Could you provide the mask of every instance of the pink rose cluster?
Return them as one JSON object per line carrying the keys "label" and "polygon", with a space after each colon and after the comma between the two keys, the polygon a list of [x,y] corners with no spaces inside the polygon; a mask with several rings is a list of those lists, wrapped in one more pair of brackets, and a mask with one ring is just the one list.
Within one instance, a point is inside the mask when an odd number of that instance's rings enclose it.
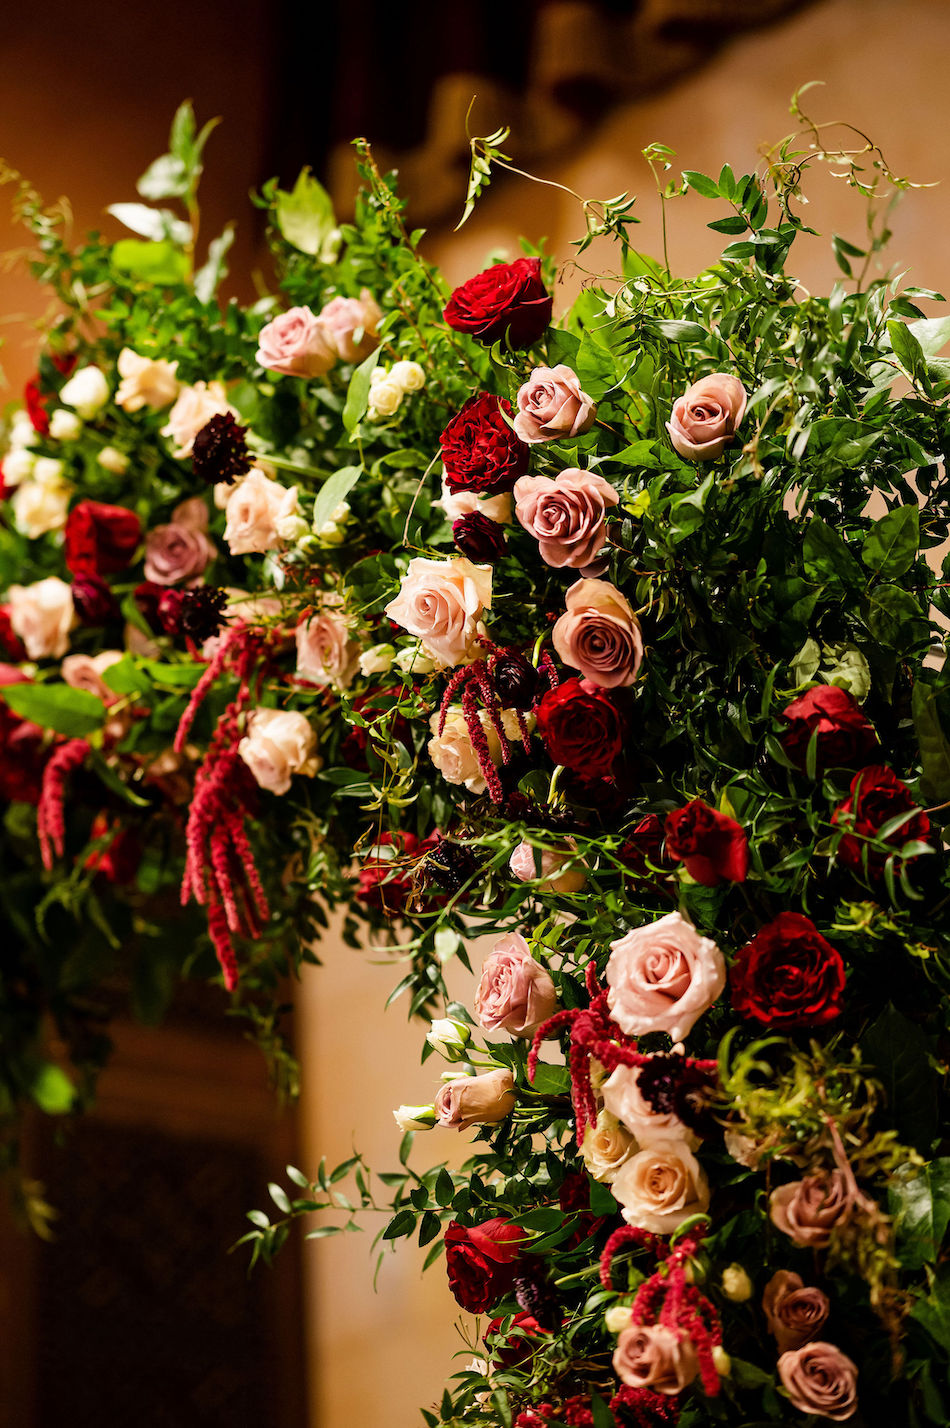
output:
{"label": "pink rose cluster", "polygon": [[350,363],[362,361],[378,344],[377,328],[384,315],[368,290],[364,288],[358,298],[335,297],[316,314],[307,306],[295,307],[279,315],[261,329],[258,339],[257,362],[266,369],[286,375],[311,378],[324,376],[339,361]]}

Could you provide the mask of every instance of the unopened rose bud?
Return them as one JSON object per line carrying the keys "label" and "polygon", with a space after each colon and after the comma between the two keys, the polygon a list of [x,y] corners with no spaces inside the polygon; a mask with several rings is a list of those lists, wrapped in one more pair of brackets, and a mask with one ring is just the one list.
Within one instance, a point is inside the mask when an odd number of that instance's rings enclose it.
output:
{"label": "unopened rose bud", "polygon": [[411,1131],[432,1129],[435,1125],[437,1117],[433,1106],[415,1106],[401,1105],[392,1112],[399,1130],[404,1133]]}
{"label": "unopened rose bud", "polygon": [[345,524],[351,517],[351,509],[347,502],[340,502],[333,510],[330,515],[330,519],[333,523],[338,525]]}
{"label": "unopened rose bud", "polygon": [[744,1268],[738,1264],[732,1264],[723,1271],[721,1281],[722,1292],[730,1301],[738,1303],[745,1302],[752,1297],[753,1287],[750,1277]]}
{"label": "unopened rose bud", "polygon": [[306,520],[298,515],[292,513],[278,518],[274,524],[274,530],[279,540],[291,544],[295,543],[310,531]]}
{"label": "unopened rose bud", "polygon": [[73,411],[68,411],[62,408],[58,408],[51,414],[49,429],[49,435],[53,440],[72,441],[79,439],[82,429],[82,423],[78,415]]}
{"label": "unopened rose bud", "polygon": [[129,464],[129,456],[112,446],[107,446],[99,452],[97,460],[102,467],[113,474],[121,476],[127,471]]}
{"label": "unopened rose bud", "polygon": [[60,391],[59,396],[62,403],[73,408],[83,420],[90,420],[94,418],[109,399],[109,386],[104,374],[96,367],[91,365],[80,369],[66,382]]}
{"label": "unopened rose bud", "polygon": [[4,484],[8,487],[17,486],[23,481],[31,477],[37,458],[33,452],[25,448],[14,448],[5,455],[2,460]]}
{"label": "unopened rose bud", "polygon": [[393,662],[402,672],[414,674],[424,674],[441,671],[445,667],[440,661],[425,653],[418,643],[397,651]]}
{"label": "unopened rose bud", "polygon": [[362,652],[359,658],[359,669],[362,676],[368,677],[374,674],[389,672],[396,654],[395,647],[390,644],[378,644]]}
{"label": "unopened rose bud", "polygon": [[466,1024],[449,1018],[432,1020],[430,1029],[425,1039],[432,1048],[450,1060],[456,1060],[471,1040],[471,1030]]}
{"label": "unopened rose bud", "polygon": [[605,1312],[604,1319],[608,1332],[618,1335],[631,1324],[631,1305],[613,1305]]}
{"label": "unopened rose bud", "polygon": [[713,1364],[717,1373],[721,1377],[728,1377],[731,1373],[731,1359],[721,1345],[713,1346],[712,1355]]}
{"label": "unopened rose bud", "polygon": [[345,539],[345,532],[337,523],[331,520],[324,523],[314,532],[322,545],[341,545]]}
{"label": "unopened rose bud", "polygon": [[419,363],[412,361],[397,361],[393,366],[389,374],[390,378],[406,392],[413,392],[421,389],[425,386],[426,376],[425,371]]}

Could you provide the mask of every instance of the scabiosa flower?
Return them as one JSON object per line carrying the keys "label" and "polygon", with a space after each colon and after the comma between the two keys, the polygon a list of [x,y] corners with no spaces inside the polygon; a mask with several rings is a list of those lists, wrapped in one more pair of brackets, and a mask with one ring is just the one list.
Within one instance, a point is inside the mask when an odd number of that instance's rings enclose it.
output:
{"label": "scabiosa flower", "polygon": [[158,601],[157,618],[162,630],[172,638],[184,637],[199,645],[218,634],[224,622],[228,596],[224,589],[208,586],[199,586],[189,590],[164,589]]}
{"label": "scabiosa flower", "polygon": [[231,485],[250,470],[252,463],[246,444],[246,427],[239,424],[230,411],[214,415],[195,435],[192,450],[193,469],[197,476],[212,485],[223,482]]}
{"label": "scabiosa flower", "polygon": [[459,517],[453,524],[452,529],[454,542],[459,552],[477,564],[492,563],[504,555],[506,548],[506,540],[503,527],[476,511]]}
{"label": "scabiosa flower", "polygon": [[525,656],[516,650],[505,650],[498,656],[491,669],[491,681],[499,701],[505,708],[529,709],[537,694],[539,685],[538,672]]}

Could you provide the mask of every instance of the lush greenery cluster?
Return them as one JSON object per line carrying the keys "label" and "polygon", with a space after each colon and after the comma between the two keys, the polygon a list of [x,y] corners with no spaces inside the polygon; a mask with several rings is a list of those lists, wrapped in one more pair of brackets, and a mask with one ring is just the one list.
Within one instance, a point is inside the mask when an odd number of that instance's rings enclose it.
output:
{"label": "lush greenery cluster", "polygon": [[[33,269],[60,302],[29,398],[32,425],[10,412],[0,553],[6,657],[2,900],[10,948],[0,968],[0,1104],[12,1166],[22,1103],[59,1115],[82,1102],[106,1053],[105,1016],[117,984],[130,986],[138,1014],[157,1019],[181,975],[222,976],[290,1085],[274,1001],[281,974],[311,959],[328,904],[342,903],[389,936],[409,1011],[432,1022],[433,1105],[400,1108],[400,1169],[374,1180],[360,1160],[271,1189],[278,1214],[251,1211],[253,1257],[271,1258],[297,1219],[340,1204],[351,1173],[362,1212],[390,1203],[384,1240],[417,1237],[470,1312],[473,1358],[425,1421],[440,1425],[787,1424],[832,1421],[950,1425],[950,1289],[944,1244],[950,1216],[950,1117],[946,1081],[950,953],[941,922],[950,894],[943,830],[950,821],[950,677],[945,673],[950,426],[950,318],[925,316],[940,294],[868,276],[887,237],[882,190],[897,183],[871,144],[831,154],[819,129],[772,152],[759,174],[667,177],[670,151],[648,150],[668,222],[683,191],[704,196],[728,246],[710,269],[684,280],[632,246],[633,201],[583,202],[582,250],[610,236],[616,258],[552,324],[553,261],[532,249],[451,294],[404,224],[404,202],[361,143],[355,220],[338,225],[323,189],[305,172],[291,192],[265,186],[276,290],[249,308],[217,302],[229,235],[195,267],[203,141],[186,106],[138,189],[151,203],[115,207],[138,238],[71,246],[64,219],[19,183],[16,203],[38,246]],[[869,207],[863,244],[833,239],[842,278],[828,298],[809,295],[793,278],[802,176],[813,157],[833,158]],[[91,501],[135,515],[139,523],[114,564],[77,565],[77,507]],[[168,412],[200,383],[221,383],[218,401],[239,426],[186,453]],[[178,366],[167,403],[130,406],[120,382],[124,352]],[[238,535],[238,501],[262,478],[281,515],[251,546]],[[476,1138],[463,1170],[414,1168],[422,1147],[451,1127]],[[273,324],[298,309],[305,374],[275,370]],[[49,578],[73,588],[73,602],[40,653],[52,616],[21,592]],[[470,207],[503,157],[500,134],[474,143]],[[340,297],[365,313],[329,356],[322,314]],[[201,557],[190,566],[159,532],[184,523]],[[444,984],[449,964],[471,970],[471,995],[454,1001]],[[178,907],[188,857],[206,898]],[[207,796],[231,843],[194,813]],[[64,664],[65,650],[101,660],[94,674]],[[260,711],[291,719],[266,737]]]}

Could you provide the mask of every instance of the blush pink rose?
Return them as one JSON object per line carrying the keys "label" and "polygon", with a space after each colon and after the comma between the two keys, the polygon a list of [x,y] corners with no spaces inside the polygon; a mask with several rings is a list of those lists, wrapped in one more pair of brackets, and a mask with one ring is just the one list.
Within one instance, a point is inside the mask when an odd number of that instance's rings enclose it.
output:
{"label": "blush pink rose", "polygon": [[605,511],[619,502],[619,493],[603,477],[594,472],[571,468],[560,473],[556,478],[523,476],[516,481],[513,490],[517,518],[524,528],[538,540],[542,560],[556,568],[586,569],[596,561],[606,542]]}
{"label": "blush pink rose", "polygon": [[297,486],[285,488],[255,467],[234,488],[226,506],[226,524],[224,536],[232,555],[262,553],[275,548],[292,532],[293,524],[299,517]]}
{"label": "blush pink rose", "polygon": [[778,1374],[793,1406],[800,1412],[836,1422],[846,1421],[857,1411],[857,1369],[855,1364],[834,1345],[819,1340],[782,1354],[778,1361]]}
{"label": "blush pink rose", "polygon": [[167,524],[158,526],[146,533],[144,571],[146,580],[164,586],[183,584],[192,585],[199,580],[209,563],[215,559],[217,551],[203,531],[195,524],[173,520]]}
{"label": "blush pink rose", "polygon": [[313,776],[323,763],[317,752],[317,734],[303,713],[297,711],[257,707],[248,718],[245,735],[238,744],[238,752],[260,787],[276,794],[288,792],[293,774]]}
{"label": "blush pink rose", "polygon": [[8,589],[7,598],[10,624],[14,634],[23,642],[28,659],[60,658],[68,652],[69,634],[75,619],[71,586],[57,577],[49,577],[25,586],[15,584]]}
{"label": "blush pink rose", "polygon": [[856,1205],[853,1186],[842,1170],[834,1169],[824,1174],[807,1176],[801,1180],[784,1185],[773,1191],[770,1197],[769,1213],[773,1223],[797,1245],[819,1249],[827,1247],[833,1230],[847,1224]]}
{"label": "blush pink rose", "polygon": [[517,1100],[513,1092],[513,1073],[506,1069],[499,1069],[476,1076],[461,1076],[443,1084],[435,1099],[434,1107],[440,1126],[462,1131],[476,1124],[496,1124],[512,1113]]}
{"label": "blush pink rose", "polygon": [[540,853],[540,876],[537,871],[535,857],[536,851],[529,842],[521,841],[514,850],[509,861],[509,869],[514,877],[525,882],[538,878],[540,884],[555,892],[567,895],[577,893],[585,886],[587,879],[586,868],[577,866],[567,867],[577,849],[572,840],[568,840],[569,846],[562,851],[546,849]]}
{"label": "blush pink rose", "polygon": [[699,1371],[698,1359],[692,1342],[687,1334],[657,1324],[653,1325],[631,1325],[620,1332],[613,1358],[613,1367],[621,1382],[635,1388],[644,1388],[668,1395],[676,1395],[695,1379]]}
{"label": "blush pink rose", "polygon": [[479,1025],[487,1031],[504,1030],[517,1037],[530,1037],[558,1008],[557,992],[551,977],[533,957],[526,941],[519,933],[504,936],[498,940],[484,962],[475,999],[475,1015]]}
{"label": "blush pink rose", "polygon": [[769,1331],[775,1338],[780,1353],[799,1348],[817,1336],[827,1320],[830,1310],[830,1302],[827,1296],[815,1286],[805,1286],[801,1277],[793,1272],[781,1270],[773,1274],[763,1292],[762,1305]]}
{"label": "blush pink rose", "polygon": [[687,460],[710,460],[718,458],[732,440],[745,412],[747,397],[742,384],[733,375],[717,373],[705,377],[693,384],[675,401],[667,427],[674,449]]}
{"label": "blush pink rose", "polygon": [[604,1104],[608,1111],[620,1121],[635,1138],[642,1148],[660,1139],[676,1139],[684,1141],[694,1150],[700,1140],[673,1112],[657,1113],[641,1092],[638,1085],[640,1068],[621,1066],[616,1068],[602,1087]]}
{"label": "blush pink rose", "polygon": [[471,659],[479,638],[478,622],[485,609],[490,608],[492,596],[492,568],[476,565],[463,556],[440,560],[419,557],[411,560],[401,580],[399,593],[385,608],[386,615],[409,632],[421,639],[426,651],[444,665],[453,666]]}
{"label": "blush pink rose", "polygon": [[305,306],[293,308],[279,315],[260,330],[256,360],[260,366],[282,374],[310,378],[323,376],[333,367],[337,359],[337,352],[324,321]]}
{"label": "blush pink rose", "polygon": [[523,441],[529,444],[576,436],[587,432],[595,419],[596,406],[592,399],[581,390],[579,378],[570,367],[560,364],[553,368],[539,367],[532,371],[528,380],[519,390],[516,399],[517,411],[513,423],[515,433]]}
{"label": "blush pink rose", "polygon": [[123,652],[118,650],[105,650],[94,656],[83,654],[68,655],[63,659],[61,671],[64,682],[72,687],[90,692],[107,704],[117,700],[120,696],[106,684],[102,678],[104,671],[123,658]]}
{"label": "blush pink rose", "polygon": [[642,1149],[623,1166],[611,1186],[612,1192],[621,1205],[623,1217],[629,1225],[662,1235],[672,1234],[686,1219],[706,1211],[710,1201],[710,1190],[705,1174],[686,1142],[669,1139],[658,1141]]}
{"label": "blush pink rose", "polygon": [[655,1031],[667,1031],[676,1042],[686,1037],[696,1020],[717,1000],[725,985],[726,971],[723,955],[712,940],[699,935],[693,925],[676,912],[631,931],[613,944],[607,968],[608,1002],[613,1018],[627,1035],[636,1036]]}
{"label": "blush pink rose", "polygon": [[300,621],[296,630],[297,674],[300,678],[319,685],[329,684],[339,689],[348,689],[359,667],[360,645],[352,637],[347,619],[340,611],[325,609]]}
{"label": "blush pink rose", "polygon": [[336,297],[324,306],[317,320],[321,323],[329,344],[343,361],[350,363],[362,361],[378,346],[377,328],[384,315],[367,288],[363,288],[359,298]]}
{"label": "blush pink rose", "polygon": [[627,599],[608,581],[582,578],[569,588],[565,597],[566,611],[555,624],[552,635],[555,650],[563,662],[580,672],[581,677],[604,688],[624,687],[634,683],[643,658],[643,642],[639,622]]}
{"label": "blush pink rose", "polygon": [[229,414],[238,418],[238,411],[227,402],[225,386],[219,381],[206,382],[200,381],[190,386],[182,387],[168,415],[167,425],[161,430],[161,435],[170,438],[174,444],[173,455],[180,460],[192,454],[194,438],[213,416]]}

